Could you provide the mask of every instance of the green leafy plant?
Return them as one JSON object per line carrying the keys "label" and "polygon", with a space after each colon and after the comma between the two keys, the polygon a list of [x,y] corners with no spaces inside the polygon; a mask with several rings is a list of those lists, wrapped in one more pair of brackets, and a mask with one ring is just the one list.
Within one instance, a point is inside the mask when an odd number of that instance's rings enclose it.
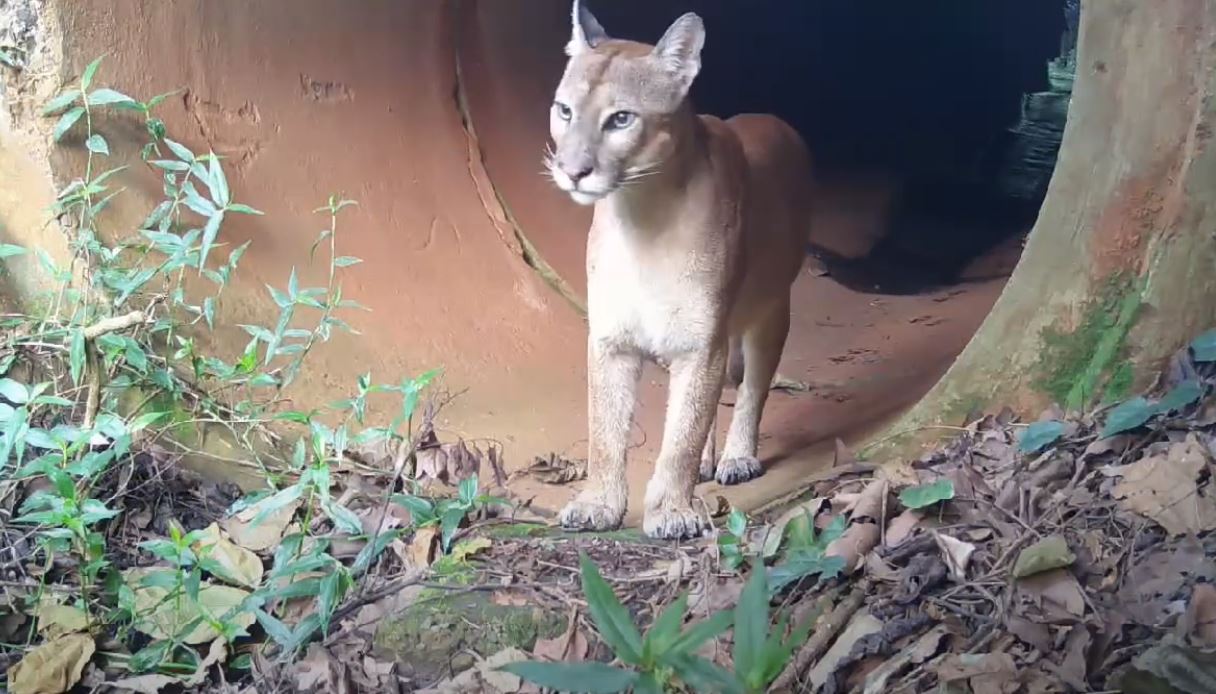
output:
{"label": "green leafy plant", "polygon": [[[791,632],[783,615],[774,626],[770,616],[770,588],[765,570],[753,570],[733,611],[723,611],[684,629],[688,595],[683,594],[663,611],[643,635],[594,564],[584,555],[579,555],[582,581],[589,611],[602,639],[612,650],[620,666],[597,662],[551,663],[530,661],[507,664],[501,668],[537,685],[565,692],[609,693],[630,690],[637,692],[673,691],[680,685],[699,692],[720,692],[724,694],[761,694],[782,673],[795,649],[806,640],[817,614]],[[701,645],[720,635],[733,626],[733,671],[726,670],[695,654]]]}
{"label": "green leafy plant", "polygon": [[844,534],[847,524],[843,515],[837,515],[822,532],[816,534],[813,521],[809,513],[787,524],[782,559],[768,569],[766,581],[770,594],[775,594],[787,587],[810,576],[818,576],[820,580],[830,579],[838,575],[844,568],[844,561],[842,557],[826,555],[827,547]]}
{"label": "green leafy plant", "polygon": [[724,565],[731,570],[737,570],[746,563],[746,535],[748,520],[745,513],[737,509],[733,509],[728,517],[725,532],[718,534],[717,543],[719,554]]}
{"label": "green leafy plant", "polygon": [[685,629],[683,623],[686,616],[688,596],[685,592],[661,613],[643,635],[593,562],[580,552],[580,574],[589,612],[603,640],[612,650],[621,666],[596,662],[552,663],[533,661],[511,663],[500,668],[538,685],[561,691],[611,694],[631,689],[636,692],[663,692],[676,677],[690,685],[710,681],[729,682],[729,675],[694,653],[701,645],[729,629],[733,619],[731,613],[722,611]]}
{"label": "green leafy plant", "polygon": [[490,505],[508,505],[504,499],[478,493],[479,480],[475,475],[461,481],[458,487],[458,496],[453,499],[428,499],[415,494],[396,494],[391,497],[392,501],[409,510],[414,528],[420,528],[436,525],[440,527],[441,544],[444,552],[450,551],[452,541],[461,524],[468,515],[483,507]]}
{"label": "green leafy plant", "polygon": [[[787,633],[787,618],[783,615],[774,626],[771,622],[769,601],[772,591],[767,584],[765,571],[753,571],[734,610],[733,669],[729,679],[719,685],[719,691],[746,694],[762,694],[784,669],[795,650],[806,641],[817,615],[812,615],[800,626]],[[715,684],[717,680],[711,679],[704,684]],[[714,672],[719,678],[724,673]]]}
{"label": "green leafy plant", "polygon": [[[284,286],[266,287],[278,313],[269,326],[243,325],[251,340],[232,361],[206,353],[202,336],[218,324],[219,300],[237,272],[249,242],[233,247],[225,239],[224,226],[237,216],[263,213],[235,199],[220,155],[197,153],[169,136],[156,111],[173,93],[143,101],[96,83],[102,61],[99,57],[70,86],[44,106],[55,143],[79,149],[82,173],[57,192],[52,210],[68,239],[69,259],[57,263],[47,251],[0,243],[0,261],[37,263],[53,288],[31,302],[39,311],[4,317],[5,337],[0,346],[0,478],[30,485],[14,522],[29,528],[42,581],[59,581],[56,590],[72,590],[69,603],[83,612],[91,633],[111,635],[134,655],[113,657],[132,671],[192,675],[203,660],[191,635],[203,628],[231,642],[257,621],[285,657],[325,632],[358,580],[402,531],[365,533],[361,519],[335,497],[336,474],[352,446],[389,439],[409,454],[420,435],[415,420],[422,396],[438,370],[382,386],[364,374],[350,396],[316,412],[278,411],[313,350],[339,330],[357,334],[341,312],[366,309],[343,295],[341,272],[361,261],[339,253],[339,216],[356,203],[336,195],[315,211],[329,221],[314,243],[309,261],[324,262],[322,286],[309,287],[294,267]],[[118,471],[146,466],[145,443],[206,457],[208,453],[191,449],[181,434],[206,426],[223,428],[250,454],[274,487],[241,500],[233,511],[257,504],[253,528],[290,506],[296,528],[278,543],[268,573],[254,554],[260,584],[234,588],[231,569],[199,530],[187,531],[170,520],[166,536],[141,543],[140,550],[163,565],[136,577],[123,569],[107,539],[124,507],[111,493]],[[137,229],[102,228],[103,213],[125,190],[119,183],[130,166],[113,163],[126,148],[98,127],[134,116],[146,137],[135,163],[159,177],[163,194]],[[377,394],[400,397],[400,407],[388,425],[365,426],[369,398]],[[283,604],[302,598],[312,599],[313,612],[295,624],[284,623]],[[355,561],[341,560],[330,550],[335,536],[365,542]],[[451,505],[466,511],[497,500],[476,494],[476,483]],[[261,447],[255,441],[286,440],[287,446]],[[269,424],[281,425],[273,438],[266,433]],[[135,641],[132,632],[155,633]]]}

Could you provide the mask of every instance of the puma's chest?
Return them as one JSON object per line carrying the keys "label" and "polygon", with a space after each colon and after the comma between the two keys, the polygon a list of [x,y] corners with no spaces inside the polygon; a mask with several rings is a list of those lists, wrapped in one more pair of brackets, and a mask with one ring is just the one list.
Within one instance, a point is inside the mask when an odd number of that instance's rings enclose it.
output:
{"label": "puma's chest", "polygon": [[635,349],[652,356],[671,358],[701,348],[714,332],[718,308],[714,300],[715,292],[707,286],[696,259],[677,252],[661,252],[652,247],[641,247],[618,235],[604,235],[589,244],[588,269],[588,318],[592,339],[624,349]]}

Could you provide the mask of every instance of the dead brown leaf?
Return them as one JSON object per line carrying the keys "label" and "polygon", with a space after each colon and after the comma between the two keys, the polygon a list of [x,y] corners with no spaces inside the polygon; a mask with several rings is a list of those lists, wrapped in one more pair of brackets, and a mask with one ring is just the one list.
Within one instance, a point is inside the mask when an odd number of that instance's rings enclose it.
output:
{"label": "dead brown leaf", "polygon": [[414,567],[423,568],[429,567],[433,560],[439,532],[438,526],[432,525],[417,529],[409,545],[408,555],[411,563]]}
{"label": "dead brown leaf", "polygon": [[888,506],[887,502],[891,484],[885,479],[874,479],[864,487],[855,502],[849,505],[845,510],[851,512],[850,520],[870,519],[885,524],[885,516]]}
{"label": "dead brown leaf", "polygon": [[838,556],[845,560],[845,573],[851,573],[861,568],[864,564],[865,555],[872,551],[879,541],[880,531],[879,526],[875,523],[858,523],[851,526],[836,540],[827,546],[825,550],[825,556]]}
{"label": "dead brown leaf", "polygon": [[1073,627],[1066,638],[1064,647],[1065,655],[1059,670],[1060,677],[1079,692],[1088,689],[1086,682],[1088,672],[1087,661],[1087,651],[1093,639],[1085,625],[1080,624]]}
{"label": "dead brown leaf", "polygon": [[194,552],[215,562],[216,571],[211,572],[220,579],[238,586],[255,589],[260,586],[264,571],[261,559],[250,550],[239,546],[224,537],[218,525],[213,523],[202,531],[201,537],[193,546]]}
{"label": "dead brown leaf", "polygon": [[1044,654],[1053,651],[1053,645],[1051,633],[1047,625],[1033,621],[1017,615],[1006,615],[1005,625],[1009,632],[1025,643],[1037,649]]}
{"label": "dead brown leaf", "polygon": [[346,694],[352,691],[350,685],[346,666],[321,645],[316,643],[310,645],[304,657],[292,665],[291,671],[298,692]]}
{"label": "dead brown leaf", "polygon": [[181,684],[181,680],[170,676],[158,674],[146,674],[121,679],[106,683],[106,687],[111,687],[120,691],[133,692],[140,694],[157,694],[164,688],[170,685]]}
{"label": "dead brown leaf", "polygon": [[832,645],[807,674],[806,681],[811,683],[813,690],[818,690],[836,671],[841,662],[848,657],[855,643],[866,636],[880,632],[883,627],[883,622],[871,615],[869,611],[863,610],[856,613]]}
{"label": "dead brown leaf", "polygon": [[835,442],[835,449],[833,467],[839,467],[853,464],[857,462],[856,456],[844,443],[841,439],[837,438]]}
{"label": "dead brown leaf", "polygon": [[1172,444],[1164,454],[1147,455],[1136,463],[1104,470],[1106,476],[1119,476],[1123,480],[1111,490],[1114,497],[1121,500],[1124,508],[1149,518],[1156,522],[1172,535],[1192,534],[1216,529],[1216,502],[1210,496],[1210,490],[1197,488],[1196,479],[1207,463],[1206,449],[1192,432],[1184,442]]}
{"label": "dead brown leaf", "polygon": [[933,537],[953,578],[961,582],[966,580],[966,571],[972,555],[976,549],[975,545],[952,537],[943,533],[933,532]]}
{"label": "dead brown leaf", "polygon": [[538,639],[533,649],[533,655],[541,659],[557,662],[585,660],[589,651],[589,643],[577,625],[577,611],[571,617],[566,630],[563,634],[551,639]]}
{"label": "dead brown leaf", "polygon": [[950,654],[934,667],[940,681],[947,682],[968,681],[973,694],[1011,694],[1021,687],[1017,674],[1017,668],[1013,657],[1007,653],[987,653],[985,654]]}
{"label": "dead brown leaf", "polygon": [[58,598],[47,592],[33,612],[38,621],[36,630],[48,640],[52,640],[66,634],[84,631],[88,626],[88,616],[83,610],[77,607],[61,604]]}
{"label": "dead brown leaf", "polygon": [[233,542],[242,547],[257,552],[267,550],[278,545],[282,539],[285,530],[292,520],[301,502],[294,502],[273,511],[254,526],[254,522],[263,509],[268,507],[267,498],[221,521],[221,525]]}
{"label": "dead brown leaf", "polygon": [[1216,587],[1208,583],[1201,583],[1194,586],[1186,612],[1179,624],[1179,630],[1182,636],[1198,647],[1205,648],[1216,647]]}
{"label": "dead brown leaf", "polygon": [[1081,587],[1071,572],[1066,569],[1056,569],[1017,580],[1018,594],[1024,596],[1044,611],[1045,617],[1051,621],[1068,621],[1070,616],[1075,618],[1084,614],[1085,602]]}
{"label": "dead brown leaf", "polygon": [[566,484],[586,478],[587,472],[586,461],[570,459],[552,452],[546,457],[537,457],[524,473],[545,484],[558,485]]}
{"label": "dead brown leaf", "polygon": [[915,530],[923,519],[923,514],[917,510],[907,509],[892,519],[887,528],[884,541],[884,547],[892,548],[902,544]]}
{"label": "dead brown leaf", "polygon": [[416,459],[415,478],[419,480],[434,480],[442,483],[454,485],[465,479],[478,476],[485,455],[477,446],[468,444],[462,438],[453,443],[427,446],[418,450],[415,455]]}
{"label": "dead brown leaf", "polygon": [[86,666],[91,659],[96,649],[93,638],[87,634],[73,633],[48,641],[26,653],[22,659],[8,671],[8,686],[13,694],[61,694],[70,690],[79,682]]}

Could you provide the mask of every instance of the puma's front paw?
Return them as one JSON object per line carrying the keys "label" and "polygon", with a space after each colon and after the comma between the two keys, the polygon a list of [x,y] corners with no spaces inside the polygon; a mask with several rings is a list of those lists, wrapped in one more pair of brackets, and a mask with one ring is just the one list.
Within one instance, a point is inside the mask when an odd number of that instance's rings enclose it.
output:
{"label": "puma's front paw", "polygon": [[736,457],[722,460],[718,465],[716,471],[715,478],[721,485],[733,485],[742,483],[758,477],[763,473],[759,460],[754,457]]}
{"label": "puma's front paw", "polygon": [[613,530],[619,528],[623,520],[625,512],[623,505],[610,504],[603,496],[592,493],[583,493],[566,505],[559,514],[559,522],[562,527],[573,530],[596,531]]}
{"label": "puma's front paw", "polygon": [[656,509],[646,511],[644,518],[643,526],[645,534],[653,539],[670,540],[697,538],[703,536],[707,527],[702,517],[689,506],[678,506],[665,504]]}

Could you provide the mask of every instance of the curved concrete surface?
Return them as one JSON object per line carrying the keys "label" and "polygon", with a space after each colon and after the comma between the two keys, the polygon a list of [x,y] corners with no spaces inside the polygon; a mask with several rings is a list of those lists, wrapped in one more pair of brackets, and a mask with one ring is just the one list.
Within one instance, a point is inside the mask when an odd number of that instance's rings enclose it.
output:
{"label": "curved concrete surface", "polygon": [[[360,204],[342,218],[340,251],[366,260],[345,272],[345,294],[373,310],[348,316],[362,337],[339,336],[319,350],[292,397],[310,405],[334,400],[366,372],[384,382],[442,365],[445,387],[462,393],[443,413],[441,435],[502,441],[510,468],[552,451],[581,457],[585,444],[584,325],[578,307],[584,289],[583,246],[589,216],[552,189],[539,173],[549,99],[563,64],[567,0],[336,3],[325,0],[188,0],[160,2],[51,0],[44,17],[59,65],[42,65],[43,80],[8,96],[8,110],[32,122],[30,105],[99,54],[106,55],[101,81],[141,97],[184,87],[162,113],[172,138],[227,156],[235,197],[267,212],[265,217],[235,219],[225,227],[229,243],[253,242],[219,315],[223,324],[272,323],[275,309],[263,285],[283,285],[293,266],[301,270],[301,285],[320,284],[325,268],[309,264],[308,249],[323,221],[310,212],[336,191]],[[980,324],[1005,285],[1000,276],[920,296],[882,296],[849,289],[808,267],[795,285],[794,328],[780,372],[814,387],[809,391],[772,397],[763,428],[768,475],[727,494],[749,507],[785,495],[821,463],[837,437],[854,439],[907,409],[940,378]],[[653,369],[646,380],[631,465],[634,494],[640,496],[658,436],[662,412],[662,375]],[[852,191],[824,202],[816,233],[844,235],[880,224],[881,209],[855,209],[855,199],[883,198],[883,191]],[[107,213],[114,228],[132,228],[144,218],[160,185],[150,173],[133,169],[124,182],[134,192]],[[102,123],[117,157],[135,158],[139,139],[121,119]],[[42,230],[13,223],[20,202],[1,197],[0,219],[14,237],[51,242]],[[211,347],[230,354],[244,345],[244,332],[230,326],[219,330]],[[520,492],[537,494],[541,506],[556,507],[572,490],[532,487],[524,480]],[[60,148],[49,158],[55,179],[69,178],[78,156]]]}

